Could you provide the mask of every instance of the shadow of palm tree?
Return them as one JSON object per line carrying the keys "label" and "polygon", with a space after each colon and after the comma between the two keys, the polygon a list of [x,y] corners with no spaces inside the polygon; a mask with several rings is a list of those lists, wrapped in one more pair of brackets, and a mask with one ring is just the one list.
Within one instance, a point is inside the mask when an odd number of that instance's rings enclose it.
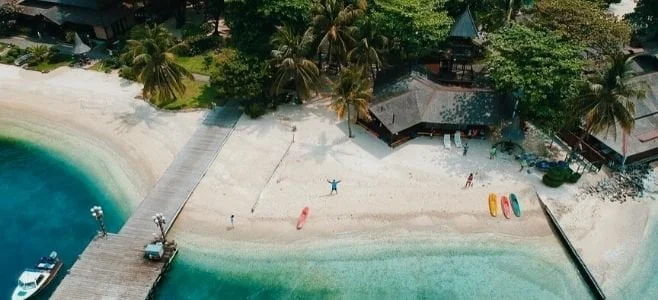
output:
{"label": "shadow of palm tree", "polygon": [[132,112],[115,113],[115,118],[118,123],[116,130],[120,132],[126,132],[130,131],[133,127],[137,126],[142,123],[146,124],[150,128],[154,128],[155,124],[156,125],[164,123],[158,118],[159,114],[157,110],[147,104],[143,103],[134,103]]}
{"label": "shadow of palm tree", "polygon": [[314,159],[318,163],[322,163],[330,156],[336,160],[340,162],[340,156],[350,156],[351,154],[347,152],[336,149],[335,147],[339,145],[343,144],[349,140],[346,136],[337,138],[330,142],[329,143],[325,133],[323,131],[318,138],[318,141],[315,143],[301,143],[300,148],[307,150],[303,157],[309,157]]}

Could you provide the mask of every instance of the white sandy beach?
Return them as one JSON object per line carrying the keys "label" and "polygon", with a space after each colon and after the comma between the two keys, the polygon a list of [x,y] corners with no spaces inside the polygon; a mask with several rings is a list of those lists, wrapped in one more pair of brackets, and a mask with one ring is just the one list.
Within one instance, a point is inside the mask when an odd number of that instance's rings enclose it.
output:
{"label": "white sandy beach", "polygon": [[[550,189],[542,186],[539,173],[518,172],[519,164],[502,153],[495,161],[488,158],[489,141],[471,140],[467,157],[462,155],[460,148],[444,149],[443,139],[417,138],[394,150],[354,125],[355,138],[347,139],[345,121],[338,121],[322,101],[302,106],[286,106],[257,120],[243,117],[176,222],[171,236],[186,246],[207,253],[245,247],[286,251],[292,247],[326,245],[364,241],[420,239],[480,239],[556,248],[557,242],[535,198],[535,189],[556,213],[576,246],[606,291],[614,291],[638,256],[643,238],[647,236],[647,219],[656,202],[607,203],[596,199],[577,199],[578,187],[572,186]],[[114,75],[63,68],[46,75],[0,64],[0,131],[2,135],[32,141],[65,155],[103,181],[106,187],[126,202],[120,204],[130,209],[138,204],[200,123],[203,112],[170,113],[158,111],[135,97],[141,88]],[[523,217],[506,220],[500,212],[497,218],[490,217],[486,199],[490,192],[505,195],[514,192],[520,197]],[[304,205],[310,207],[310,218],[302,231],[294,230],[297,218]],[[340,179],[339,195],[331,195],[327,179]],[[462,189],[469,172],[477,173],[474,188]],[[292,126],[296,126],[295,142],[291,144]],[[230,226],[229,217],[236,216],[234,229]],[[593,181],[596,177],[587,175],[581,182]]]}
{"label": "white sandy beach", "polygon": [[[612,288],[617,278],[621,278],[638,252],[640,242],[645,235],[647,215],[645,204],[634,203],[621,206],[592,199],[576,202],[577,186],[566,186],[556,190],[544,187],[538,173],[518,172],[519,164],[511,158],[501,154],[496,160],[488,160],[489,141],[471,140],[467,157],[462,156],[461,149],[445,149],[442,139],[418,138],[394,150],[356,126],[352,127],[356,136],[353,140],[346,137],[346,123],[335,119],[322,102],[301,107],[285,107],[256,121],[243,117],[212,167],[191,198],[174,229],[173,236],[202,249],[222,249],[230,246],[271,249],[272,245],[300,247],[312,240],[395,238],[403,240],[420,232],[432,232],[435,240],[457,236],[521,242],[530,239],[554,246],[557,242],[536,200],[534,186],[564,222],[564,226],[604,287]],[[524,217],[517,219],[493,218],[489,215],[486,198],[491,191],[503,195],[513,192],[520,196]],[[304,206],[311,207],[310,219],[302,231],[295,231],[296,220]],[[330,189],[326,179],[340,179],[339,195],[329,196]],[[477,173],[474,188],[462,189],[469,172]],[[228,222],[231,214],[236,216],[234,229]],[[296,126],[295,142],[291,143],[292,137],[291,126]]]}
{"label": "white sandy beach", "polygon": [[158,112],[145,102],[134,99],[140,92],[140,86],[113,75],[76,69],[60,68],[48,74],[43,74],[5,65],[0,65],[0,135],[29,141],[44,146],[68,158],[102,181],[104,186],[119,199],[124,200],[119,204],[127,212],[138,204],[171,162],[176,154],[199,124],[203,112],[179,113]]}

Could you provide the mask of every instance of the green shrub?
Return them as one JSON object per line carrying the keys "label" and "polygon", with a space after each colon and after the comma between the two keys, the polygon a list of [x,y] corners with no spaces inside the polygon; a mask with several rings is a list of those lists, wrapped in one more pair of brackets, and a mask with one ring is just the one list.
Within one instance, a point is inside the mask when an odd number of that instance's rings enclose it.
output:
{"label": "green shrub", "polygon": [[574,172],[567,178],[566,182],[571,183],[577,183],[577,181],[581,178],[581,174],[579,173]]}
{"label": "green shrub", "polygon": [[542,177],[542,181],[546,186],[556,188],[560,186],[565,182],[552,177],[547,173]]}
{"label": "green shrub", "polygon": [[550,168],[542,178],[542,182],[546,185],[550,187],[558,187],[564,183],[575,183],[581,178],[581,174],[573,172],[570,168],[564,168],[554,167]]}
{"label": "green shrub", "polygon": [[244,112],[250,117],[255,119],[265,114],[266,111],[264,106],[262,104],[258,103],[253,103],[246,106]]}
{"label": "green shrub", "polygon": [[119,72],[119,76],[126,79],[134,81],[137,81],[137,73],[136,75],[132,67],[126,66],[122,66]]}

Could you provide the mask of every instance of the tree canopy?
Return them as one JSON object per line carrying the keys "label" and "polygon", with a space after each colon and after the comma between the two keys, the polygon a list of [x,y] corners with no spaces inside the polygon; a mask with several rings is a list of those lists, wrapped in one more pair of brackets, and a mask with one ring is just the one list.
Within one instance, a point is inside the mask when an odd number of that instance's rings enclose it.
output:
{"label": "tree canopy", "polygon": [[550,30],[586,47],[592,48],[597,50],[602,54],[612,54],[618,52],[622,46],[629,42],[631,30],[629,24],[625,21],[619,20],[614,16],[601,9],[597,3],[587,0],[542,0],[535,3],[535,10],[532,23],[535,27],[539,27]]}
{"label": "tree canopy", "polygon": [[442,8],[443,1],[439,0],[376,0],[372,6],[370,13],[366,16],[374,27],[389,37],[392,44],[392,51],[408,59],[418,58],[437,51],[448,35],[452,20]]}
{"label": "tree canopy", "polygon": [[634,12],[625,16],[631,23],[637,29],[640,34],[644,35],[649,38],[658,40],[658,1],[654,0],[639,0],[636,7]]}
{"label": "tree canopy", "polygon": [[520,114],[535,121],[541,127],[555,129],[554,119],[563,115],[567,107],[566,103],[573,95],[575,91],[574,84],[581,78],[581,71],[584,63],[581,57],[582,48],[564,40],[558,35],[514,24],[490,36],[490,52],[487,63],[488,77],[496,90],[508,94],[514,93],[518,97]]}
{"label": "tree canopy", "polygon": [[230,56],[227,61],[219,65],[216,71],[212,73],[210,80],[211,85],[217,92],[219,98],[229,100],[238,100],[241,104],[246,105],[256,102],[263,102],[266,97],[264,91],[270,76],[269,65],[267,61],[238,51]]}
{"label": "tree canopy", "polygon": [[240,50],[248,54],[257,55],[263,58],[269,56],[270,46],[269,41],[276,30],[276,26],[286,24],[293,27],[297,31],[305,28],[310,20],[311,1],[305,0],[230,0],[226,2],[224,15],[226,23],[231,29],[231,33],[234,45]]}

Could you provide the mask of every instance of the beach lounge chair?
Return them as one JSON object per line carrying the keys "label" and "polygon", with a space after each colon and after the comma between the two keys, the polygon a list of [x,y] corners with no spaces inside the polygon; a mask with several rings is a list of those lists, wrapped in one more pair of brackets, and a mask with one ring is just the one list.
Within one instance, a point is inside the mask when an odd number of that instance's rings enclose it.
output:
{"label": "beach lounge chair", "polygon": [[446,149],[451,149],[451,141],[450,134],[444,134],[444,145]]}
{"label": "beach lounge chair", "polygon": [[462,146],[461,136],[461,132],[459,131],[457,131],[454,136],[454,141],[457,148],[461,148]]}

